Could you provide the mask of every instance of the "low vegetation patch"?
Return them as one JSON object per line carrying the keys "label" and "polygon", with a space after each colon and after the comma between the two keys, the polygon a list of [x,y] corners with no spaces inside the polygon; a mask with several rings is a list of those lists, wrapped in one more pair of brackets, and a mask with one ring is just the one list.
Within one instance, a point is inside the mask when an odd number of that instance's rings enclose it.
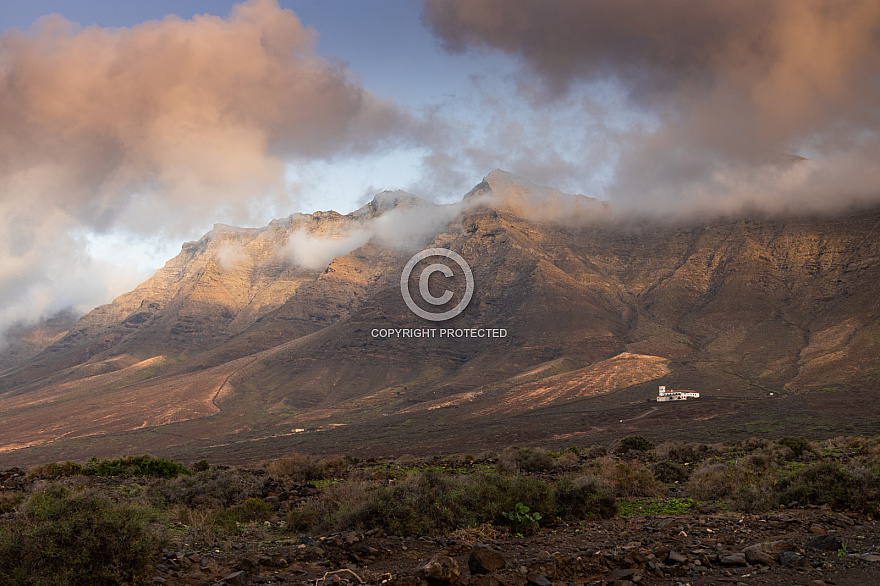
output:
{"label": "low vegetation patch", "polygon": [[343,457],[318,457],[296,454],[248,468],[211,467],[204,459],[190,468],[170,460],[146,456],[49,464],[33,469],[22,487],[0,491],[0,584],[136,584],[144,577],[152,557],[162,548],[215,548],[228,539],[261,541],[301,539],[301,535],[373,530],[401,536],[471,535],[475,540],[502,532],[514,536],[553,529],[558,523],[577,523],[604,518],[688,514],[698,507],[719,507],[735,511],[760,512],[783,506],[829,505],[835,509],[880,515],[880,439],[846,438],[816,442],[792,436],[775,439],[754,438],[729,444],[705,445],[677,441],[655,444],[642,436],[630,436],[608,446],[576,446],[558,451],[517,447],[480,455],[382,458],[364,461]]}
{"label": "low vegetation patch", "polygon": [[696,504],[694,500],[689,498],[684,499],[672,498],[653,498],[651,499],[644,499],[622,502],[618,503],[618,511],[620,516],[625,518],[635,516],[676,515],[686,513]]}
{"label": "low vegetation patch", "polygon": [[781,504],[795,502],[802,504],[828,504],[835,508],[848,509],[875,514],[880,513],[880,469],[876,463],[872,463],[867,466],[856,464],[845,465],[836,461],[825,461],[817,463],[784,476],[776,483],[777,501]]}
{"label": "low vegetation patch", "polygon": [[32,470],[32,475],[56,476],[71,476],[75,475],[94,476],[113,476],[128,477],[139,476],[165,478],[175,478],[181,475],[187,475],[192,474],[184,465],[164,458],[158,458],[148,455],[128,456],[112,460],[92,458],[85,463],[66,462],[62,464],[50,463]]}
{"label": "low vegetation patch", "polygon": [[138,583],[145,578],[153,555],[160,551],[167,539],[163,516],[153,507],[131,504],[118,504],[101,495],[72,492],[57,488],[49,491],[32,493],[20,507],[21,514],[0,524],[0,583],[7,585],[51,584],[56,585],[104,584],[109,585]]}

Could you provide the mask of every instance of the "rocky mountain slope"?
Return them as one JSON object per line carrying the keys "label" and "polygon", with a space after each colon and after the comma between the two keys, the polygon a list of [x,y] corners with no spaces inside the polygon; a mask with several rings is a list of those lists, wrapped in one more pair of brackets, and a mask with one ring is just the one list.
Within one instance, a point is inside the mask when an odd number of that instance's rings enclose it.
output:
{"label": "rocky mountain slope", "polygon": [[[821,435],[876,425],[880,369],[880,327],[876,283],[880,281],[880,210],[853,210],[834,217],[735,217],[671,222],[617,217],[601,202],[548,189],[496,170],[455,206],[434,206],[407,194],[384,194],[354,213],[296,214],[257,230],[218,226],[199,241],[185,244],[180,254],[135,290],[85,316],[36,355],[7,358],[0,379],[0,447],[6,459],[142,450],[223,451],[229,458],[304,445],[320,450],[429,447],[433,449],[611,433],[626,425],[647,434],[776,433],[794,428]],[[414,252],[431,246],[451,249],[466,259],[475,277],[473,298],[463,313],[445,322],[428,322],[409,311],[400,293],[400,272]],[[495,328],[508,334],[497,338],[415,338],[375,336],[376,329]],[[647,404],[659,384],[697,390],[704,398],[688,405]]]}

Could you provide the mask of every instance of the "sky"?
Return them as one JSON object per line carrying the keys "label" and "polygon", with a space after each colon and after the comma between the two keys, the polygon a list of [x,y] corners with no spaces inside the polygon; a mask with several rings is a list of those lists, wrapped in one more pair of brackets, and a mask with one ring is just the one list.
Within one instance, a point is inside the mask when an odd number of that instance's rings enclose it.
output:
{"label": "sky", "polygon": [[607,200],[618,213],[647,213],[665,217],[730,214],[746,210],[770,213],[819,213],[878,203],[880,185],[880,4],[873,0],[439,0],[294,0],[113,2],[109,0],[34,0],[6,2],[0,16],[0,330],[70,307],[82,313],[134,287],[179,251],[182,242],[200,238],[215,222],[256,227],[292,213],[333,209],[344,214],[368,202],[377,191],[401,189],[440,203],[456,201],[493,169],[501,168],[542,184]]}

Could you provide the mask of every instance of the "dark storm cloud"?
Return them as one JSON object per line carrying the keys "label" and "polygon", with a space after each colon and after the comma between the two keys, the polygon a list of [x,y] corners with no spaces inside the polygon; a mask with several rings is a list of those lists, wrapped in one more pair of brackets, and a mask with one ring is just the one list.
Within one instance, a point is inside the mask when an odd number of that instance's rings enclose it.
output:
{"label": "dark storm cloud", "polygon": [[[872,0],[597,0],[578,2],[559,0],[427,0],[423,19],[449,51],[496,50],[515,56],[521,64],[520,90],[536,105],[552,103],[581,86],[609,81],[626,96],[628,107],[650,122],[651,131],[614,132],[598,138],[615,143],[621,151],[616,174],[607,191],[614,200],[654,204],[661,210],[676,202],[681,209],[736,211],[746,202],[775,212],[797,207],[832,208],[855,201],[876,200],[880,184],[880,168],[874,155],[880,147],[880,4]],[[798,162],[782,153],[805,155],[812,160]]]}

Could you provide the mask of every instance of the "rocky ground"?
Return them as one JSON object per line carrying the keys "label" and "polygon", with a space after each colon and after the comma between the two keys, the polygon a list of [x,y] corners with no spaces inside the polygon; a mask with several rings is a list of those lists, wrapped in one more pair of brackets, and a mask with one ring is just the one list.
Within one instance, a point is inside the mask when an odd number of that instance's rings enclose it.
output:
{"label": "rocky ground", "polygon": [[822,508],[794,506],[766,514],[746,515],[705,507],[690,515],[635,517],[544,527],[536,534],[518,538],[491,529],[459,531],[449,537],[402,538],[383,534],[380,530],[274,540],[266,533],[267,540],[225,543],[208,551],[167,552],[157,561],[153,582],[175,585],[311,584],[315,585],[348,584],[430,585],[465,584],[484,586],[548,586],[552,584],[609,584],[708,585],[712,584],[839,585],[872,585],[880,583],[880,524],[863,516]]}

